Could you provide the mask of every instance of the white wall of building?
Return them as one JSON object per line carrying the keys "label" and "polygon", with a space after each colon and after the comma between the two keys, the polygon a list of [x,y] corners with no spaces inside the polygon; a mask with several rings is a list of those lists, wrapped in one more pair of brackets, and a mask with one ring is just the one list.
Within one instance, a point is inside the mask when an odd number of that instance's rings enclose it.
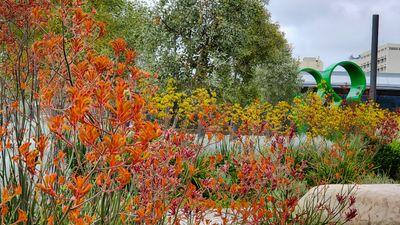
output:
{"label": "white wall of building", "polygon": [[312,68],[321,71],[323,70],[323,64],[322,60],[318,57],[304,57],[303,60],[300,61],[299,67],[302,68]]}
{"label": "white wall of building", "polygon": [[[378,72],[391,73],[400,73],[400,44],[395,44],[387,43],[389,44],[385,44],[378,47],[378,65],[377,63]],[[361,54],[360,53],[360,58],[352,60],[359,65],[365,72],[369,72],[370,71],[370,67],[371,55],[370,51],[367,51]]]}

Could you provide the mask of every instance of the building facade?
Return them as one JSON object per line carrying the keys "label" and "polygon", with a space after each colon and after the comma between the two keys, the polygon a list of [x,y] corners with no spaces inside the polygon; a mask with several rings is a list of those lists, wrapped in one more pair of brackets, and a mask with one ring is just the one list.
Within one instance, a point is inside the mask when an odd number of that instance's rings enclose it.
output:
{"label": "building facade", "polygon": [[303,60],[300,61],[300,63],[299,67],[302,68],[311,68],[315,69],[319,71],[322,71],[323,69],[323,64],[322,60],[318,57],[304,57]]}
{"label": "building facade", "polygon": [[[377,66],[378,72],[387,73],[400,73],[400,44],[387,43],[378,47],[378,59]],[[367,51],[358,56],[357,58],[351,58],[352,61],[356,63],[366,72],[370,72],[371,52]]]}

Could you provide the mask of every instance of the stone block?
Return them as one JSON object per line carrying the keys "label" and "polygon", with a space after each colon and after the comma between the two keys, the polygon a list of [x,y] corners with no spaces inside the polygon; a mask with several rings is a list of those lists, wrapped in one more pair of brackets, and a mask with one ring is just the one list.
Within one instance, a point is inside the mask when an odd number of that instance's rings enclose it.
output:
{"label": "stone block", "polygon": [[[306,207],[316,209],[321,206],[320,203],[324,203],[328,208],[333,209],[341,205],[339,202],[341,196],[347,197],[351,196],[355,196],[355,204],[350,208],[355,208],[357,211],[357,216],[345,224],[354,225],[400,225],[400,184],[365,184],[361,185],[327,185],[315,187],[310,190],[303,196],[299,202],[298,211],[306,210]],[[343,213],[335,217],[331,218],[331,221],[340,220],[345,221],[346,216],[345,212],[349,213],[350,211],[348,197],[344,203]],[[327,215],[325,211],[323,215],[325,219]]]}

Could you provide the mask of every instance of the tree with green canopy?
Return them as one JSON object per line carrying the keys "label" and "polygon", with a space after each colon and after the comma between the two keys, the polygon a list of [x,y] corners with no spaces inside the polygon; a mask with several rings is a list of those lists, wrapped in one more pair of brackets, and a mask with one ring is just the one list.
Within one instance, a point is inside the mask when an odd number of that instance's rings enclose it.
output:
{"label": "tree with green canopy", "polygon": [[[246,103],[255,98],[263,98],[267,92],[265,85],[272,86],[276,84],[264,84],[263,81],[284,80],[294,84],[290,87],[298,85],[296,61],[292,59],[288,44],[277,24],[272,24],[266,1],[257,0],[161,0],[154,7],[155,22],[157,26],[159,42],[152,52],[155,52],[157,61],[155,70],[159,71],[162,78],[172,77],[176,79],[181,88],[193,89],[199,87],[206,87],[217,91],[222,98],[229,101]],[[269,72],[260,73],[261,68],[265,68]],[[284,91],[293,92],[297,89],[291,89]],[[269,79],[268,76],[276,77],[278,79]],[[269,94],[269,101],[274,96]]]}

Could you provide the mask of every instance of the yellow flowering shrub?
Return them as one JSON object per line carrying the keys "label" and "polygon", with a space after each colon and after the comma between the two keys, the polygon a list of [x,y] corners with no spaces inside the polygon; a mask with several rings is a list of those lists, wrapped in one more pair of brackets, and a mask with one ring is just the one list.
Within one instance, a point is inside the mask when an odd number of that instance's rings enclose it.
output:
{"label": "yellow flowering shrub", "polygon": [[297,126],[302,128],[307,131],[309,136],[327,136],[331,132],[338,132],[340,128],[337,126],[337,122],[341,120],[341,109],[333,105],[325,105],[324,100],[319,96],[313,93],[309,93],[305,98],[295,98],[293,102],[292,111],[293,118]]}
{"label": "yellow flowering shrub", "polygon": [[287,102],[282,101],[272,108],[270,112],[267,115],[267,122],[270,130],[274,132],[286,132],[290,125],[293,118],[293,117],[290,113],[292,106]]}
{"label": "yellow flowering shrub", "polygon": [[225,118],[225,122],[231,124],[236,124],[240,122],[244,116],[244,109],[239,105],[241,104],[232,104],[234,105],[229,104],[225,104],[224,106]]}
{"label": "yellow flowering shrub", "polygon": [[[188,96],[182,100],[182,104],[180,106],[179,110],[180,118],[183,119],[187,119],[193,116],[193,114],[197,114],[201,113],[204,116],[214,111],[217,105],[216,93],[211,91],[211,95],[206,89],[202,88],[195,90],[192,95]],[[202,116],[198,116],[201,117],[202,119]]]}
{"label": "yellow flowering shrub", "polygon": [[242,120],[243,122],[241,129],[245,131],[246,133],[259,134],[263,132],[267,127],[266,122],[268,118],[268,113],[272,111],[273,107],[271,104],[267,103],[261,103],[261,102],[257,100],[252,103],[244,108],[243,111],[242,115],[238,120]]}
{"label": "yellow flowering shrub", "polygon": [[177,92],[176,89],[176,81],[172,79],[170,79],[167,84],[166,91],[155,95],[151,100],[153,101],[151,101],[156,109],[155,113],[154,111],[155,116],[163,121],[167,124],[168,123],[173,119],[174,114],[179,113],[176,111],[174,111],[174,105],[177,104],[181,104],[186,95],[185,93]]}
{"label": "yellow flowering shrub", "polygon": [[[305,133],[309,137],[321,136],[331,139],[345,138],[346,135],[353,134],[359,134],[373,137],[376,133],[384,119],[390,117],[399,122],[399,116],[379,107],[378,103],[367,102],[342,106],[338,106],[334,103],[321,97],[320,93],[310,93],[303,97],[296,97],[291,103],[282,101],[275,105],[267,103],[263,103],[257,100],[244,107],[238,104],[218,103],[215,92],[210,92],[203,88],[197,89],[191,94],[186,94],[181,92],[177,92],[174,79],[169,81],[165,92],[157,94],[152,98],[152,104],[156,109],[154,115],[166,125],[177,124],[180,129],[192,129],[200,127],[206,132],[230,133],[233,131],[239,131],[243,134],[264,135],[281,135],[286,134],[295,126],[300,133]],[[175,119],[174,123],[170,122]]]}
{"label": "yellow flowering shrub", "polygon": [[298,127],[303,127],[304,130],[307,130],[308,135],[313,136],[322,136],[331,138],[338,137],[342,137],[346,134],[352,134],[362,132],[369,136],[373,135],[382,121],[390,112],[387,110],[380,108],[378,104],[371,102],[360,103],[347,106],[337,106],[332,103],[327,102],[316,94],[310,93],[304,98],[295,98],[293,102],[292,111],[293,117]]}

